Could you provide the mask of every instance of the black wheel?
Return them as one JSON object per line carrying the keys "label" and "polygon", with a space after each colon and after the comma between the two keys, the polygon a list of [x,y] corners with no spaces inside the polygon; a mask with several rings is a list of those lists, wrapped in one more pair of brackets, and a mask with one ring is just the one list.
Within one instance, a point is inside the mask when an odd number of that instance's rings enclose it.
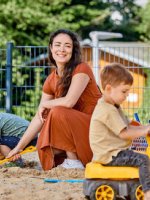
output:
{"label": "black wheel", "polygon": [[108,183],[104,184],[98,182],[96,183],[91,187],[90,196],[90,200],[116,200],[116,192],[114,188],[111,184]]}
{"label": "black wheel", "polygon": [[140,184],[136,184],[132,186],[130,194],[130,199],[133,200],[144,200],[144,194],[142,190],[142,186]]}

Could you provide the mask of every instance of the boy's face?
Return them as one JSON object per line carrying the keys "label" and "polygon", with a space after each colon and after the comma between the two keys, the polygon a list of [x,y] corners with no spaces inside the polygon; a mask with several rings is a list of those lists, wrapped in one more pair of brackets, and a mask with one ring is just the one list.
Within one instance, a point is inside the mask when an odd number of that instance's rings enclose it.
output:
{"label": "boy's face", "polygon": [[120,85],[113,87],[115,86],[110,86],[110,97],[113,104],[115,104],[119,105],[123,103],[123,101],[125,101],[129,93],[131,86],[132,85],[127,85],[123,83],[120,84]]}

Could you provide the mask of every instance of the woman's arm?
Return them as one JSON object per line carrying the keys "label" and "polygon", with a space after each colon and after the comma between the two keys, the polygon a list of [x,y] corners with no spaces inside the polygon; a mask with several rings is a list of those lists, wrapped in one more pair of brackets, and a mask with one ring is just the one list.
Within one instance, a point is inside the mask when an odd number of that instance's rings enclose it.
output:
{"label": "woman's arm", "polygon": [[71,108],[76,104],[81,95],[85,89],[90,79],[88,75],[84,73],[79,73],[75,75],[74,75],[72,79],[71,84],[67,93],[65,97],[58,98],[56,99],[43,101],[41,105],[44,108],[51,109],[53,107],[58,106],[62,106],[66,107]]}
{"label": "woman's arm", "polygon": [[[11,151],[10,152],[7,157],[9,158],[22,151],[40,131],[43,125],[43,120],[42,122],[39,116],[38,111],[35,116],[33,118],[27,129],[22,137],[19,142],[17,146]],[[44,101],[52,99],[53,97],[52,95],[42,94],[42,95],[41,99],[40,104]]]}

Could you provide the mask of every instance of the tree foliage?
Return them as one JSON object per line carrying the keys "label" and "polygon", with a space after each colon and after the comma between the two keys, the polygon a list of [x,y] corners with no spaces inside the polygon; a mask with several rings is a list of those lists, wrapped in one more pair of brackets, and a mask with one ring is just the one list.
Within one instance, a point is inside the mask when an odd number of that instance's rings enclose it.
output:
{"label": "tree foliage", "polygon": [[149,0],[147,4],[141,11],[139,14],[141,17],[141,22],[138,27],[138,28],[140,35],[140,39],[146,41],[150,41],[150,22],[149,24],[150,20],[150,13],[149,15],[150,11],[150,0]]}
{"label": "tree foliage", "polygon": [[142,8],[137,5],[135,5],[135,1],[133,0],[128,0],[124,1],[120,0],[118,1],[114,1],[113,5],[111,9],[113,10],[111,11],[118,11],[122,17],[122,20],[118,23],[114,24],[116,23],[109,24],[109,30],[112,31],[116,31],[123,33],[124,37],[123,40],[130,41],[134,41],[139,40],[140,36],[139,32],[137,28],[141,19],[139,13],[141,9]]}
{"label": "tree foliage", "polygon": [[[0,0],[0,46],[6,44],[7,41],[12,41],[18,45],[47,45],[48,41],[48,35],[53,31],[59,28],[67,28],[77,32],[83,38],[88,37],[90,31],[95,30],[120,32],[124,34],[126,40],[136,40],[139,36],[137,30],[135,28],[138,22],[137,13],[139,11],[139,7],[134,4],[134,0],[118,1],[118,2],[111,0],[45,0],[36,0],[34,3],[33,0]],[[111,18],[111,16],[114,10],[118,10],[123,17],[123,19],[120,24],[116,24]]]}

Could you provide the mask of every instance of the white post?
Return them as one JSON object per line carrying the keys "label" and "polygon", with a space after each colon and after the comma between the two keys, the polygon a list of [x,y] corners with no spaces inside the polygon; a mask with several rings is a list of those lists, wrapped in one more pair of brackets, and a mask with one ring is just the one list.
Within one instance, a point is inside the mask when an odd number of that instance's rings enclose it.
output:
{"label": "white post", "polygon": [[89,35],[92,40],[92,51],[93,67],[93,71],[96,81],[99,86],[100,82],[100,76],[99,71],[100,73],[99,58],[99,40],[104,40],[112,38],[121,38],[123,37],[121,33],[106,32],[100,31],[91,31]]}
{"label": "white post", "polygon": [[95,32],[90,32],[90,36],[92,40],[92,51],[93,67],[93,71],[96,81],[96,82],[99,86],[100,81],[99,83],[100,79],[99,74],[99,55],[98,40],[97,33]]}

